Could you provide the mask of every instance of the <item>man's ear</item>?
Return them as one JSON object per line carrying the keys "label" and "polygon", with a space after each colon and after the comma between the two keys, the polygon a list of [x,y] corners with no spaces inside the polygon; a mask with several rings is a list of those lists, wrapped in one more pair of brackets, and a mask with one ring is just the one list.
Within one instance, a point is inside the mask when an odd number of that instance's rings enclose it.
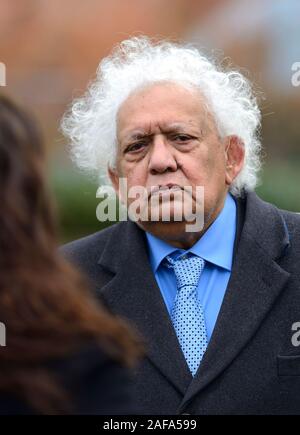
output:
{"label": "man's ear", "polygon": [[245,153],[244,144],[242,140],[237,136],[233,135],[225,137],[225,164],[226,162],[225,173],[226,173],[225,180],[227,185],[230,186],[234,180],[242,170],[244,163]]}

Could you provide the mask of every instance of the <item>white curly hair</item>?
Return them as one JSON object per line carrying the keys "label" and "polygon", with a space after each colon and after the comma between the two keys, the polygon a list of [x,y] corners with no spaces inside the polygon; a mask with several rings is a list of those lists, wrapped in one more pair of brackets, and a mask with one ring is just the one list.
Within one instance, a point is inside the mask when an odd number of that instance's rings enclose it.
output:
{"label": "white curly hair", "polygon": [[245,159],[243,168],[230,187],[231,194],[238,196],[244,191],[253,190],[257,184],[257,177],[260,166],[260,154],[261,144],[259,138],[261,114],[250,82],[239,71],[228,71],[218,66],[215,61],[209,59],[193,46],[164,41],[155,42],[144,36],[124,40],[115,48],[110,56],[106,57],[100,62],[95,79],[82,97],[75,99],[62,119],[61,127],[63,132],[70,140],[71,156],[79,168],[94,172],[100,177],[100,183],[110,183],[106,167],[115,167],[117,154],[116,121],[118,110],[127,97],[140,88],[157,82],[166,81],[196,87],[205,98],[207,106],[214,118],[220,136],[236,135],[242,140],[245,150]]}

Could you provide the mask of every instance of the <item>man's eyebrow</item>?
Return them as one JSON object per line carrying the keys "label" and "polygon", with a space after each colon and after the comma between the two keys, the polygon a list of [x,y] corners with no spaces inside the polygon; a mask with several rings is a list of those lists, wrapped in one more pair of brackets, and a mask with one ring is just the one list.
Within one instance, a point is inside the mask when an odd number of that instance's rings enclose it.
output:
{"label": "man's eyebrow", "polygon": [[148,132],[144,131],[145,132],[140,131],[138,132],[134,132],[129,134],[126,138],[132,140],[136,140],[146,137],[151,136],[152,134]]}
{"label": "man's eyebrow", "polygon": [[[153,136],[151,135],[155,134],[148,129],[139,128],[141,129],[134,130],[129,132],[124,135],[123,140],[127,141],[130,140],[138,140],[143,138]],[[177,132],[181,132],[183,131],[188,132],[188,130],[193,129],[194,131],[195,126],[192,126],[188,124],[178,123],[171,123],[173,124],[168,124],[162,125],[162,129],[161,127],[162,132],[166,132],[167,133],[172,132],[176,133]]]}
{"label": "man's eyebrow", "polygon": [[197,137],[199,136],[203,136],[205,129],[205,127],[202,122],[198,124],[197,125],[188,123],[175,123],[167,125],[165,131],[168,133],[173,133],[171,132],[178,133],[182,133],[193,136]]}
{"label": "man's eyebrow", "polygon": [[124,135],[122,139],[123,141],[127,141],[138,140],[146,137],[151,136],[151,132],[150,134],[149,131],[138,129],[140,130],[135,130],[127,133],[125,134]]}

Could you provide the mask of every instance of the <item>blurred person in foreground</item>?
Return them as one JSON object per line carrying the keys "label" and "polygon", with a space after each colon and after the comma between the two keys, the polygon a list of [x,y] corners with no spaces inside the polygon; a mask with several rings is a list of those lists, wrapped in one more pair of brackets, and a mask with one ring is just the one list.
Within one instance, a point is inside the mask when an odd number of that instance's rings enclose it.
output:
{"label": "blurred person in foreground", "polygon": [[130,367],[134,366],[141,351],[140,345],[135,336],[120,319],[116,319],[95,303],[95,299],[89,290],[88,282],[65,261],[57,252],[55,221],[45,180],[45,157],[39,132],[31,117],[6,97],[0,95],[0,201],[1,205],[0,224],[0,321],[6,326],[6,347],[0,347],[0,414],[130,414],[136,412],[130,392]]}
{"label": "blurred person in foreground", "polygon": [[[81,168],[89,169],[106,176],[127,208],[139,205],[127,219],[109,228],[65,246],[65,252],[94,281],[97,294],[112,310],[134,322],[147,343],[147,353],[137,373],[135,392],[144,413],[163,414],[229,414],[300,413],[300,216],[277,208],[261,200],[254,191],[260,166],[260,111],[250,83],[240,72],[224,69],[192,47],[163,41],[154,43],[144,36],[124,41],[100,63],[96,79],[83,97],[76,100],[63,120],[63,130],[71,140],[74,158]],[[194,217],[203,214],[203,227],[189,231],[187,225],[194,216],[175,214],[190,201],[194,209],[203,202],[197,191],[197,187],[204,188],[204,205]],[[134,187],[144,188],[146,195],[134,196]],[[171,219],[165,219],[163,207],[169,208]],[[190,195],[177,195],[190,187]]]}

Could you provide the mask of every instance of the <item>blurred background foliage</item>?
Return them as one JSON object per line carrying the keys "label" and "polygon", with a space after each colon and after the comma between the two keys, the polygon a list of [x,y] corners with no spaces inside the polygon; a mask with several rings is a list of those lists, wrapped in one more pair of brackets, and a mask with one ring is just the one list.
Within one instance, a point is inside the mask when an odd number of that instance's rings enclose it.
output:
{"label": "blurred background foliage", "polygon": [[58,0],[0,0],[0,61],[7,66],[7,86],[0,91],[9,94],[34,112],[43,128],[49,159],[48,173],[51,186],[58,205],[61,243],[74,239],[104,228],[107,224],[96,220],[96,207],[100,200],[96,198],[97,180],[79,172],[72,164],[68,156],[66,142],[59,134],[60,118],[73,98],[83,93],[87,84],[94,76],[98,63],[117,42],[133,35],[144,34],[155,37],[191,42],[209,54],[228,59],[253,81],[260,97],[260,106],[262,110],[262,135],[264,165],[260,185],[257,190],[261,197],[283,208],[300,212],[300,131],[299,124],[300,102],[300,86],[292,86],[292,65],[300,60],[300,0],[292,0],[171,0],[66,0],[62,2]]}

